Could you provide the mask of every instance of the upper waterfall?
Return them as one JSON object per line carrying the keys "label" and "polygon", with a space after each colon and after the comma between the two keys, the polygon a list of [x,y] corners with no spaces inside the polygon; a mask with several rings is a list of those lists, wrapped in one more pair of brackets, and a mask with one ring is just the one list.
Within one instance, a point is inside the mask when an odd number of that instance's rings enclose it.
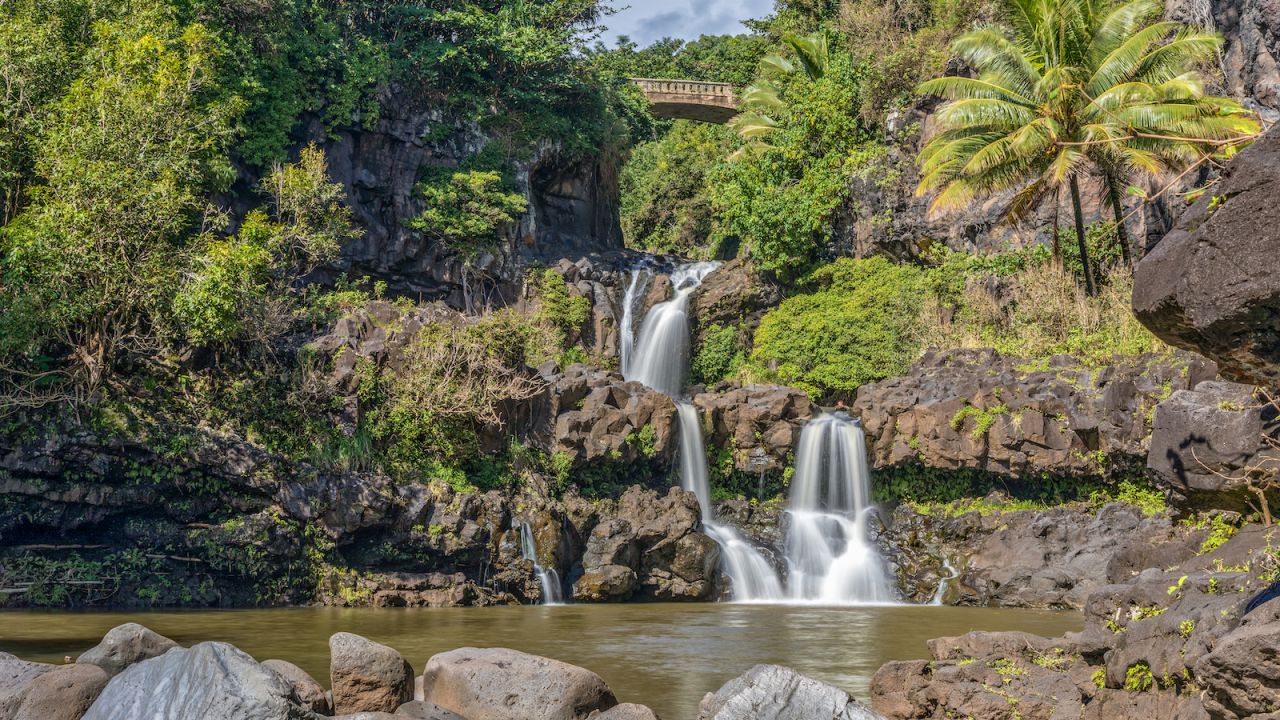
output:
{"label": "upper waterfall", "polygon": [[720,265],[713,262],[699,262],[680,266],[670,276],[674,297],[651,308],[645,316],[639,335],[629,355],[624,352],[622,363],[625,379],[638,381],[675,399],[684,396],[690,359],[690,335],[688,315],[688,303],[692,294],[707,276]]}

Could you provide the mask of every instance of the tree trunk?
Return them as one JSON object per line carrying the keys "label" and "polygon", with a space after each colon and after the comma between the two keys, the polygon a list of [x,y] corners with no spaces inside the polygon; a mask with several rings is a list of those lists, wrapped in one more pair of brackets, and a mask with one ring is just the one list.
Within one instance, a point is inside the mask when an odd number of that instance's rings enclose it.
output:
{"label": "tree trunk", "polygon": [[1070,187],[1073,205],[1076,232],[1079,254],[1082,263],[1087,295],[1092,296],[1096,295],[1096,290],[1088,254],[1083,216],[1077,179],[1073,174],[1070,179]]}
{"label": "tree trunk", "polygon": [[1116,236],[1126,268],[1132,269],[1131,246],[1125,223],[1122,203],[1115,176],[1109,172],[1106,176],[1106,182],[1109,200],[1114,212],[1116,227]]}
{"label": "tree trunk", "polygon": [[1052,235],[1051,253],[1053,261],[1060,267],[1062,263],[1060,235],[1060,191],[1055,188],[1054,195],[1054,205]]}

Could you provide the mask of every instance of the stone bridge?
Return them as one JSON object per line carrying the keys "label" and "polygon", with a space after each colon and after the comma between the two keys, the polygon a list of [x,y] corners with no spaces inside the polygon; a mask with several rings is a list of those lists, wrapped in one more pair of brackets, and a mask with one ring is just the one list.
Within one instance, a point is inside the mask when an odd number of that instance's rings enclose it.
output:
{"label": "stone bridge", "polygon": [[696,120],[709,123],[724,124],[737,114],[737,102],[732,85],[727,83],[679,80],[634,78],[630,81],[639,86],[651,103],[653,115],[660,118]]}

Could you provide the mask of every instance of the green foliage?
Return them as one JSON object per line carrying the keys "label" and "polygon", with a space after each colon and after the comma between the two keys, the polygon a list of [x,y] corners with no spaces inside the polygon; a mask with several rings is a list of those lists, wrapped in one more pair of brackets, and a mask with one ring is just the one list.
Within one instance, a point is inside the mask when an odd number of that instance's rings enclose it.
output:
{"label": "green foliage", "polygon": [[1154,677],[1151,672],[1149,667],[1146,663],[1140,662],[1129,667],[1126,671],[1124,689],[1128,691],[1139,692],[1148,691],[1154,687]]}
{"label": "green foliage", "polygon": [[1219,548],[1234,536],[1238,529],[1236,525],[1232,524],[1221,514],[1216,514],[1206,519],[1202,516],[1203,524],[1198,527],[1206,527],[1209,531],[1198,552],[1202,555],[1210,553]]}
{"label": "green foliage", "polygon": [[625,36],[619,37],[613,49],[597,43],[589,55],[596,67],[620,77],[644,78],[682,79],[730,83],[737,86],[745,86],[754,79],[760,59],[768,52],[769,39],[759,35],[703,35],[689,42],[673,38],[664,38],[642,49]]}
{"label": "green foliage", "polygon": [[1101,507],[1110,502],[1121,502],[1137,507],[1146,517],[1153,517],[1167,512],[1168,508],[1167,501],[1164,494],[1156,488],[1127,479],[1119,482],[1115,487],[1114,492],[1106,490],[1098,490],[1090,497],[1090,503],[1095,507]]}
{"label": "green foliage", "polygon": [[566,337],[573,338],[578,335],[591,316],[591,298],[581,295],[571,295],[568,284],[562,276],[553,269],[548,268],[532,276],[531,280],[539,301],[539,318],[549,323],[564,333]]}
{"label": "green foliage", "polygon": [[527,208],[523,195],[503,190],[501,177],[497,172],[467,171],[438,176],[418,186],[428,207],[420,216],[411,220],[409,226],[445,243],[469,260],[495,246],[499,239],[499,233]]}
{"label": "green foliage", "polygon": [[1091,674],[1091,679],[1095,687],[1102,689],[1106,687],[1106,670],[1100,667]]}
{"label": "green foliage", "polygon": [[734,375],[746,362],[746,353],[749,348],[744,348],[743,335],[739,328],[732,326],[712,325],[702,332],[702,341],[691,362],[691,381],[696,384],[713,384]]}
{"label": "green foliage", "polygon": [[1002,415],[1007,415],[1009,411],[1007,406],[1002,404],[988,409],[966,404],[953,416],[949,422],[951,428],[957,431],[961,430],[970,418],[974,419],[973,428],[970,433],[971,437],[978,438],[984,437],[994,424],[997,418]]}
{"label": "green foliage", "polygon": [[895,264],[880,257],[863,260],[843,259],[820,269],[805,280],[807,285],[822,288],[810,294],[793,296],[763,317],[755,336],[751,360],[754,369],[777,381],[803,389],[813,397],[850,397],[861,384],[903,373],[918,354],[917,324],[924,274],[918,267]]}
{"label": "green foliage", "polygon": [[676,121],[670,130],[658,139],[636,146],[622,171],[620,218],[627,246],[657,253],[674,253],[685,257],[707,259],[715,253],[709,245],[715,233],[715,219],[707,199],[712,190],[711,170],[721,164],[732,149],[732,132],[723,126],[689,121]]}
{"label": "green foliage", "polygon": [[[195,344],[214,344],[236,339],[246,332],[246,320],[265,299],[271,263],[270,253],[261,245],[237,239],[214,239],[196,258],[192,276],[174,298],[172,312],[188,338]],[[265,222],[264,216],[256,215],[249,218],[246,225]]]}

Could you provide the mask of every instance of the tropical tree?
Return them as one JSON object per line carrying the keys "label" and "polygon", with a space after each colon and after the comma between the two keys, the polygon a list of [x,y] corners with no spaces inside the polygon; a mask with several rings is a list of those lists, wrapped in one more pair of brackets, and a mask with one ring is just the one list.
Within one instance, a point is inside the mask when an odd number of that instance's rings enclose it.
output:
{"label": "tropical tree", "polygon": [[[742,111],[729,123],[742,139],[749,141],[749,147],[758,147],[766,144],[764,139],[778,130],[780,125],[777,116],[786,108],[779,87],[770,79],[762,79],[746,87],[743,93],[740,104]],[[819,31],[802,37],[790,34],[785,35],[783,40],[793,50],[795,57],[793,61],[776,54],[767,55],[760,61],[764,71],[783,76],[800,74],[812,81],[819,80],[828,72],[830,59],[827,37],[824,32]]]}
{"label": "tropical tree", "polygon": [[1010,30],[982,26],[954,41],[952,50],[978,72],[976,77],[945,77],[923,83],[917,91],[950,100],[937,115],[942,130],[921,150],[919,195],[939,190],[933,208],[957,207],[986,194],[1017,189],[1006,210],[1015,220],[1032,210],[1050,193],[1069,190],[1088,292],[1096,291],[1087,252],[1079,180],[1092,172],[1101,173],[1119,227],[1124,225],[1118,186],[1138,175],[1155,176],[1235,149],[1258,131],[1257,121],[1233,100],[1205,95],[1200,65],[1213,57],[1221,41],[1215,34],[1173,22],[1157,22],[1164,6],[1157,0],[1131,0],[1104,12],[1102,0],[1005,0],[1003,16]]}

